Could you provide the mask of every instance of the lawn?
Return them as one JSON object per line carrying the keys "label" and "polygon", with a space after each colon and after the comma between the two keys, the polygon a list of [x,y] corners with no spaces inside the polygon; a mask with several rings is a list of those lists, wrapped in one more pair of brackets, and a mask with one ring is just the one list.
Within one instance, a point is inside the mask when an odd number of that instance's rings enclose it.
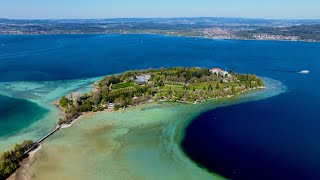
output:
{"label": "lawn", "polygon": [[168,85],[166,84],[163,88],[163,90],[167,91],[168,90],[171,88],[172,90],[175,89],[183,89],[184,86],[182,85]]}
{"label": "lawn", "polygon": [[136,84],[133,82],[127,82],[123,83],[120,83],[112,85],[113,90],[114,89],[118,89],[130,87],[134,86]]}

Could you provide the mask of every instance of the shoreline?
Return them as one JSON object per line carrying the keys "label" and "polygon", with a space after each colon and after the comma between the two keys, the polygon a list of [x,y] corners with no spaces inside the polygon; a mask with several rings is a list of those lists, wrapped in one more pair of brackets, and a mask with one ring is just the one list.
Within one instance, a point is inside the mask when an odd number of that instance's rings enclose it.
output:
{"label": "shoreline", "polygon": [[[26,179],[26,173],[27,171],[36,160],[37,153],[41,150],[43,146],[43,142],[41,142],[36,149],[31,150],[28,154],[28,156],[21,161],[19,165],[21,166],[14,172],[14,173],[9,176],[7,180],[15,180]],[[73,120],[68,124],[64,124],[58,129],[65,129],[70,128],[77,122],[81,120],[87,116],[92,115],[99,113],[106,113],[115,112],[115,110],[113,109],[106,109],[106,110],[98,112],[88,112],[84,113]],[[58,106],[60,110],[64,110],[63,109],[63,108],[56,104],[59,101],[55,101],[51,103]],[[59,116],[63,115],[63,111],[61,111],[60,112]],[[56,127],[57,128],[59,125],[56,126]]]}
{"label": "shoreline", "polygon": [[[260,87],[258,87],[246,89],[239,92],[237,94],[224,96],[219,96],[214,98],[210,98],[199,102],[194,102],[194,103],[186,101],[177,100],[175,101],[161,100],[148,102],[136,105],[137,106],[130,106],[126,108],[120,108],[120,110],[125,110],[130,109],[134,107],[138,107],[142,105],[147,105],[153,103],[159,102],[170,103],[181,103],[186,104],[195,105],[203,103],[207,101],[221,99],[228,99],[233,97],[240,96],[245,93],[256,90],[261,90],[267,88],[264,86]],[[66,129],[71,127],[78,121],[87,116],[97,114],[113,112],[117,112],[118,111],[113,108],[112,109],[109,108],[102,111],[92,112],[81,112],[83,113],[68,123],[65,123],[60,125],[60,129]],[[55,101],[50,104],[52,104],[59,108],[60,111],[59,116],[63,116],[65,114],[64,112],[64,108],[59,105],[59,101]],[[57,128],[59,127],[58,123],[55,128]],[[36,150],[38,149],[33,149],[35,150],[30,151],[30,153]]]}
{"label": "shoreline", "polygon": [[[134,107],[138,107],[142,105],[147,105],[153,103],[161,102],[168,103],[180,103],[194,105],[202,103],[207,101],[221,99],[226,99],[238,96],[240,96],[244,93],[246,93],[255,90],[261,90],[267,88],[263,86],[261,87],[257,87],[244,90],[234,95],[222,96],[217,97],[215,98],[211,98],[200,102],[194,103],[186,101],[179,101],[181,100],[171,101],[163,100],[153,101],[141,104],[134,106],[130,106],[126,108],[122,108],[119,110],[125,110],[130,109]],[[96,114],[113,112],[117,112],[116,110],[108,108],[103,111],[91,112],[84,112],[79,116],[71,121],[70,123],[61,125],[61,129],[64,129],[72,127],[74,124],[82,118],[86,117],[87,116]],[[64,109],[62,107],[58,105],[61,111],[62,110]],[[60,113],[63,114],[63,112]]]}
{"label": "shoreline", "polygon": [[92,112],[85,112],[73,120],[69,123],[67,124],[63,124],[61,125],[61,129],[66,129],[71,127],[78,121],[87,116],[96,114],[101,113],[106,113],[115,112],[115,110],[113,109],[105,109],[104,111]]}
{"label": "shoreline", "polygon": [[[226,99],[238,96],[241,96],[242,93],[246,93],[255,90],[261,90],[267,88],[263,86],[264,87],[249,88],[251,89],[244,90],[234,95],[230,95],[213,98],[208,99],[200,102],[196,102],[192,103],[192,102],[176,100],[177,101],[171,101],[163,100],[153,101],[141,104],[134,106],[130,106],[126,108],[122,108],[119,110],[125,110],[130,109],[134,107],[138,107],[142,105],[147,105],[153,103],[161,102],[168,103],[180,103],[194,105],[202,103],[207,101],[221,99]],[[84,112],[76,118],[71,121],[71,122],[66,124],[62,124],[60,128],[63,129],[71,128],[76,122],[87,116],[92,115],[104,113],[115,112],[117,112],[114,108],[110,109],[108,108],[103,111],[91,112]],[[53,105],[56,105],[60,108],[58,109],[63,110],[65,109],[59,105],[56,104],[57,101],[56,101],[52,103],[56,103]],[[60,116],[61,115],[65,114],[61,110]]]}
{"label": "shoreline", "polygon": [[75,33],[62,33],[58,34],[52,33],[49,33],[45,34],[0,34],[0,36],[37,36],[56,35],[151,35],[168,36],[175,37],[194,38],[199,38],[211,40],[219,40],[242,41],[258,41],[277,42],[296,42],[315,43],[320,43],[320,40],[296,40],[276,39],[257,39],[237,38],[214,38],[199,36],[187,36],[177,35],[167,34],[159,33],[161,34],[155,33],[129,33],[125,34],[117,33]]}
{"label": "shoreline", "polygon": [[36,158],[37,152],[41,150],[43,146],[41,142],[38,147],[32,151],[28,153],[28,157],[24,158],[20,163],[19,165],[20,167],[12,174],[6,179],[8,180],[19,180],[28,178],[26,176],[27,169],[28,170],[36,160]]}

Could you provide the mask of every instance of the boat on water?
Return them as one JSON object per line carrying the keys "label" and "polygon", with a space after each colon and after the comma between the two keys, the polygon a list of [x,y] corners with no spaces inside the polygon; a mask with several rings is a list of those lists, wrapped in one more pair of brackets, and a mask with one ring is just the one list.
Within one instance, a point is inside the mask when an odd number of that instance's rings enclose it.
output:
{"label": "boat on water", "polygon": [[308,70],[303,70],[298,73],[302,74],[309,74],[311,72]]}

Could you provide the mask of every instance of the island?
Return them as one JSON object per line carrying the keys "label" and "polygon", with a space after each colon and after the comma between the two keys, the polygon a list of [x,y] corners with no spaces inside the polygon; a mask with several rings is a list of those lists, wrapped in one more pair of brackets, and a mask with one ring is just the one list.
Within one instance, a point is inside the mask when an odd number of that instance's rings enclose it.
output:
{"label": "island", "polygon": [[36,142],[26,141],[21,144],[16,146],[13,150],[5,152],[0,158],[0,179],[4,179],[10,176],[19,167],[19,163],[32,151],[38,147],[45,139],[63,127],[69,127],[82,115],[99,111],[116,111],[122,108],[128,108],[142,104],[160,101],[196,104],[211,99],[231,97],[237,95],[256,89],[264,88],[264,83],[262,79],[253,74],[242,74],[231,71],[226,71],[219,68],[183,67],[173,67],[171,68],[165,68],[141,70],[129,71],[114,75],[107,76],[98,81],[93,84],[93,90],[89,93],[79,93],[75,92],[62,97],[56,104],[62,111],[62,116],[58,122],[57,127],[47,135]]}
{"label": "island", "polygon": [[94,84],[93,91],[85,94],[75,93],[62,97],[59,102],[59,106],[64,112],[64,117],[60,119],[59,124],[69,124],[83,113],[101,111],[108,109],[118,110],[120,108],[125,108],[149,102],[160,101],[192,103],[198,103],[210,99],[228,97],[242,93],[246,91],[264,87],[263,81],[255,75],[251,74],[237,74],[232,71],[225,71],[218,68],[211,69],[195,67],[190,68],[178,67],[168,68],[153,69],[134,71],[129,71],[116,75],[106,76]]}

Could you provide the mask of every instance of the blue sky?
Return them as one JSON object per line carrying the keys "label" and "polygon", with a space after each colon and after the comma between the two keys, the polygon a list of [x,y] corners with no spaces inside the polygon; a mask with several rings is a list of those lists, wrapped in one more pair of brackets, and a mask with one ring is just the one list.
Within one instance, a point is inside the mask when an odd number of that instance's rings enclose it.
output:
{"label": "blue sky", "polygon": [[291,18],[300,19],[306,18],[316,19],[320,19],[320,0],[232,0],[0,0],[0,18],[25,18],[29,19],[50,18],[104,18],[127,17],[215,17],[237,17],[260,18],[293,19]]}

